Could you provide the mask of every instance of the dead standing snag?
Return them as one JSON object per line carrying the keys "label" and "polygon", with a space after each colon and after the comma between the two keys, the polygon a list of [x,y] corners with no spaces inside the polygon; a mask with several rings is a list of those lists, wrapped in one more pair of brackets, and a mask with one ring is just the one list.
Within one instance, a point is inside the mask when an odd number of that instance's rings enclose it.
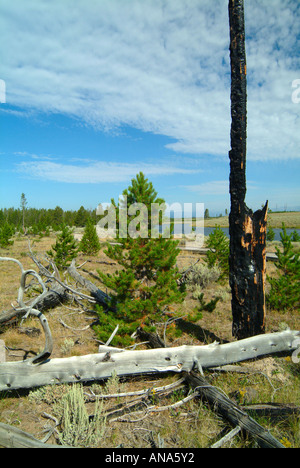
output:
{"label": "dead standing snag", "polygon": [[241,339],[260,334],[265,333],[265,300],[266,240],[267,202],[263,209],[254,213],[245,205],[246,187],[246,153],[247,121],[247,75],[245,44],[244,0],[229,0],[230,42],[231,76],[231,149],[229,153],[230,163],[230,186],[231,208],[229,219],[230,242],[229,273],[230,284],[232,293],[233,334],[237,339]]}

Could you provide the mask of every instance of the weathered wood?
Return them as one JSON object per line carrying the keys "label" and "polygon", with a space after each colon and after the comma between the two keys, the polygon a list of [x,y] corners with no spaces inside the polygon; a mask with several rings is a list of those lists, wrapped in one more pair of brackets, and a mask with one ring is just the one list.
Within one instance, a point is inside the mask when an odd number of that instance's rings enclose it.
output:
{"label": "weathered wood", "polygon": [[219,390],[215,387],[209,384],[209,382],[202,376],[191,372],[190,374],[186,374],[186,380],[191,386],[197,389],[198,393],[208,401],[213,407],[214,411],[230,422],[234,427],[238,426],[255,438],[259,446],[263,448],[285,448],[281,443],[270,434],[270,432],[261,426],[236,404],[228,398]]}
{"label": "weathered wood", "polygon": [[66,289],[54,280],[47,282],[47,287],[48,291],[44,295],[34,299],[25,302],[25,308],[12,308],[6,311],[2,311],[0,315],[0,324],[4,324],[20,317],[23,316],[27,308],[34,307],[41,312],[54,308],[69,300],[69,296]]}
{"label": "weathered wood", "polygon": [[287,418],[292,415],[300,416],[300,407],[296,405],[288,403],[266,403],[262,404],[252,404],[241,407],[247,412],[254,413],[259,416],[266,416],[276,420],[283,419]]}
{"label": "weathered wood", "polygon": [[230,163],[230,187],[231,209],[229,217],[230,248],[229,269],[229,277],[232,294],[233,336],[240,339],[265,332],[265,283],[266,261],[266,225],[268,201],[263,209],[254,213],[245,205],[246,187],[246,149],[247,127],[247,74],[245,44],[244,0],[229,0],[230,42],[231,82],[231,149],[229,153]]}
{"label": "weathered wood", "polygon": [[40,441],[35,438],[30,434],[21,430],[16,427],[2,423],[0,423],[0,447],[11,448],[72,448],[66,446],[51,444],[47,444]]}
{"label": "weathered wood", "polygon": [[118,352],[114,353],[109,352],[90,355],[56,359],[51,359],[35,364],[30,360],[19,362],[9,362],[0,364],[0,391],[9,389],[28,388],[50,384],[71,382],[90,381],[109,378],[114,372],[119,376],[172,372],[179,373],[184,371],[189,372],[195,367],[199,369],[223,365],[255,358],[268,354],[286,351],[292,352],[296,347],[296,339],[299,335],[298,331],[286,330],[282,332],[262,335],[235,342],[220,345],[216,343],[204,346],[184,346],[172,348],[166,348]]}
{"label": "weathered wood", "polygon": [[[21,311],[26,317],[31,314],[39,318],[41,324],[45,334],[45,348],[39,355],[32,359],[27,361],[33,363],[31,364],[36,364],[49,358],[52,352],[53,344],[52,335],[46,318],[39,310],[35,309],[36,304],[38,303],[39,299],[43,299],[47,294],[47,289],[44,283],[39,274],[32,270],[25,270],[22,264],[18,260],[8,257],[0,257],[0,261],[7,261],[12,262],[17,264],[21,270],[21,274],[20,285],[18,293],[18,297],[17,301],[20,307],[15,311],[17,312]],[[24,299],[25,290],[26,286],[26,280],[28,276],[32,276],[36,278],[43,290],[41,294],[31,302],[29,306],[25,304]]]}
{"label": "weathered wood", "polygon": [[233,439],[241,430],[242,429],[238,426],[233,429],[227,434],[223,437],[217,442],[213,444],[210,448],[217,449],[215,448],[220,448],[227,443]]}
{"label": "weathered wood", "polygon": [[73,279],[89,291],[94,299],[101,305],[103,305],[107,307],[111,299],[109,295],[102,291],[90,281],[83,277],[77,270],[75,265],[75,261],[74,259],[68,269],[68,272]]}
{"label": "weathered wood", "polygon": [[138,327],[136,331],[137,336],[143,341],[147,341],[150,345],[150,347],[155,348],[165,348],[166,346],[162,339],[161,339],[157,333],[150,333],[146,331],[141,327]]}

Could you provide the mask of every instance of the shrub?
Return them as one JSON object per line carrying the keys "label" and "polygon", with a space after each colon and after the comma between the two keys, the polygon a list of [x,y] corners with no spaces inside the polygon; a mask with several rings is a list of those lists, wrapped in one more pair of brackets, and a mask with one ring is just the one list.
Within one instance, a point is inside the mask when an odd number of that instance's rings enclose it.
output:
{"label": "shrub", "polygon": [[207,262],[210,267],[217,265],[222,271],[222,276],[229,274],[229,240],[225,234],[222,230],[220,226],[216,226],[213,232],[209,236],[206,242],[206,246],[211,249],[207,254]]}
{"label": "shrub", "polygon": [[82,240],[80,242],[79,246],[79,250],[85,254],[90,255],[96,255],[99,251],[101,247],[100,241],[99,240],[96,229],[94,225],[91,220],[90,218],[87,222],[84,232]]}
{"label": "shrub", "polygon": [[273,241],[275,237],[275,233],[273,229],[271,228],[273,227],[269,227],[267,230],[266,240],[269,241]]}
{"label": "shrub", "polygon": [[289,309],[300,306],[300,262],[299,253],[296,253],[292,244],[292,235],[287,235],[284,223],[280,234],[282,247],[282,251],[276,246],[276,252],[279,260],[274,264],[277,268],[279,276],[275,278],[266,277],[271,285],[271,289],[269,293],[266,297],[267,302],[272,309],[280,310],[281,309]]}
{"label": "shrub", "polygon": [[192,269],[188,275],[186,283],[188,288],[195,289],[196,286],[207,287],[210,283],[218,280],[221,275],[221,269],[216,265],[209,267],[207,263],[197,263]]}
{"label": "shrub", "polygon": [[77,244],[73,236],[72,230],[67,226],[64,225],[60,234],[57,235],[57,239],[55,244],[50,251],[46,252],[51,257],[52,257],[57,267],[63,269],[68,267],[73,259],[77,256],[78,251]]}
{"label": "shrub", "polygon": [[197,298],[199,302],[199,303],[195,309],[188,315],[188,320],[192,322],[195,322],[203,318],[203,316],[202,312],[205,311],[211,313],[216,309],[217,304],[221,297],[217,297],[213,299],[208,302],[205,302],[204,298],[204,294],[203,292],[198,294]]}
{"label": "shrub", "polygon": [[85,448],[98,446],[104,434],[105,430],[106,421],[102,414],[103,403],[96,402],[96,406],[92,420],[91,421],[85,405],[82,385],[77,384],[72,386],[68,392],[63,396],[61,401],[55,405],[56,414],[61,418],[61,423],[62,431],[59,435],[60,442],[64,445],[72,447],[80,447]]}
{"label": "shrub", "polygon": [[11,239],[15,232],[15,228],[6,222],[0,229],[0,247],[7,247],[11,245],[13,245],[14,241]]}

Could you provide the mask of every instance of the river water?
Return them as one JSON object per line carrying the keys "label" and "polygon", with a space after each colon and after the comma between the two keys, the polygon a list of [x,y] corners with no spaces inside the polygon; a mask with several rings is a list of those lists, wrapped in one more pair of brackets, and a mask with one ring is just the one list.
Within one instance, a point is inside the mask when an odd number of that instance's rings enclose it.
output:
{"label": "river water", "polygon": [[[189,233],[191,232],[191,224],[187,222],[183,225],[179,223],[174,224],[174,234],[181,234],[183,233],[183,229],[184,227],[184,232],[188,234]],[[282,229],[277,228],[273,228],[274,234],[275,232],[275,236],[274,241],[279,241],[281,240],[280,236],[280,232],[282,232]],[[204,227],[204,235],[208,237],[210,233],[214,231],[215,227]],[[288,228],[287,227],[286,231],[288,235],[295,231],[297,232],[300,237],[300,229]],[[223,227],[222,226],[222,230],[229,239],[229,228]],[[197,228],[196,233],[201,232],[201,229]],[[169,225],[162,225],[163,230]]]}

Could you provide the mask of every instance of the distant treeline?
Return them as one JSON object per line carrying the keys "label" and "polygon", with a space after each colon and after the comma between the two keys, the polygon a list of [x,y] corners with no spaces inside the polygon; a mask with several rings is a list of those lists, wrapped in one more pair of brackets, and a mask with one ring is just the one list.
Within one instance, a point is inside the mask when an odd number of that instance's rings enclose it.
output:
{"label": "distant treeline", "polygon": [[95,222],[100,218],[96,216],[96,209],[92,210],[86,209],[82,206],[76,211],[65,211],[60,207],[58,206],[54,209],[44,209],[26,208],[23,213],[22,209],[8,208],[0,209],[0,228],[6,225],[13,227],[17,230],[22,230],[23,226],[23,215],[24,213],[24,227],[30,229],[34,228],[40,231],[45,231],[50,228],[57,230],[64,224],[65,224],[71,227],[82,227],[86,226],[88,220],[90,219]]}

